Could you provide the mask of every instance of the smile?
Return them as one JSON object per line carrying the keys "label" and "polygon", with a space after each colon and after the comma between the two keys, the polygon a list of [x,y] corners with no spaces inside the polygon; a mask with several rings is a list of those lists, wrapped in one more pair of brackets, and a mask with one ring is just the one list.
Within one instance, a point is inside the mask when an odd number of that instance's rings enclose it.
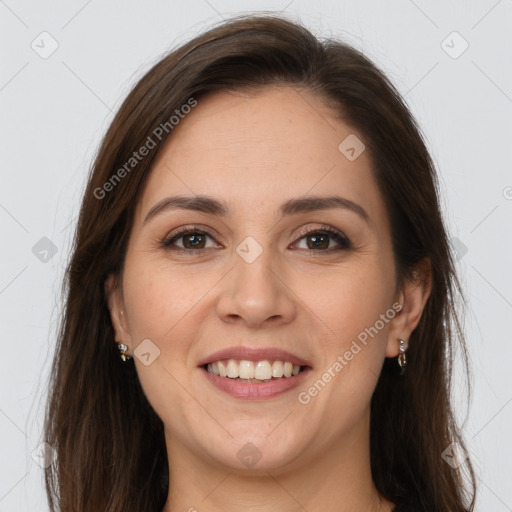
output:
{"label": "smile", "polygon": [[234,346],[213,353],[198,362],[198,367],[209,383],[221,391],[237,399],[250,400],[261,400],[275,397],[299,385],[308,375],[312,368],[310,361],[288,351],[276,347],[256,348],[245,346]]}
{"label": "smile", "polygon": [[293,376],[298,375],[303,368],[299,365],[294,365],[288,361],[285,362],[278,360],[271,362],[267,360],[263,360],[256,362],[248,360],[243,360],[239,361],[232,359],[225,361],[220,360],[207,365],[206,368],[209,373],[220,376],[247,382],[269,382],[273,379],[280,378],[289,378]]}
{"label": "smile", "polygon": [[[242,361],[228,360],[227,362],[219,361],[199,367],[207,381],[218,390],[236,399],[245,400],[264,400],[277,397],[298,386],[306,379],[312,368],[308,366],[291,366],[290,374],[290,362],[275,361],[271,364],[269,360],[259,361],[255,364],[251,361]],[[243,378],[238,375],[251,375],[253,370],[255,378]],[[269,375],[273,371],[278,375],[282,372],[282,376]],[[220,372],[221,368],[225,376],[221,376]]]}

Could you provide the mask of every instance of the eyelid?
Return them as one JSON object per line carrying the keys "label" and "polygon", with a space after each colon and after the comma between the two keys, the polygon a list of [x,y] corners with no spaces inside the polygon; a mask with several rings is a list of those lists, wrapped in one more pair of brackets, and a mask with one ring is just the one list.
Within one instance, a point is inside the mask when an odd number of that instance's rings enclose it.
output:
{"label": "eyelid", "polygon": [[312,232],[322,231],[323,230],[331,232],[336,233],[347,238],[342,231],[327,224],[322,224],[319,226],[313,226],[307,225],[299,228],[296,236],[303,236],[308,234]]}

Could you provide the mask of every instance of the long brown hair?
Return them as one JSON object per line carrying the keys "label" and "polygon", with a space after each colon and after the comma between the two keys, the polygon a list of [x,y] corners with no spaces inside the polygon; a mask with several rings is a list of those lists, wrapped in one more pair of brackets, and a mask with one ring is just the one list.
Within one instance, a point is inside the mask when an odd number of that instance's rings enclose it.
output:
{"label": "long brown hair", "polygon": [[[470,384],[468,356],[457,305],[465,305],[440,209],[436,171],[418,125],[389,79],[365,55],[340,40],[319,40],[302,25],[279,16],[263,14],[231,18],[166,55],[149,70],[132,89],[112,121],[93,164],[82,203],[65,282],[65,310],[62,317],[54,360],[45,420],[44,440],[56,450],[56,461],[44,472],[50,509],[66,512],[161,511],[168,494],[168,463],[162,422],[147,401],[132,364],[123,364],[118,354],[103,285],[110,272],[118,276],[123,265],[135,206],[154,159],[173,130],[172,116],[185,105],[192,105],[210,91],[224,89],[257,90],[268,85],[290,85],[319,94],[345,122],[361,133],[373,164],[373,171],[390,216],[397,285],[415,277],[414,268],[424,258],[431,258],[432,290],[420,321],[409,341],[407,372],[399,377],[395,359],[386,359],[371,402],[370,442],[372,475],[378,492],[391,502],[400,503],[408,493],[418,496],[423,511],[450,512],[473,510],[476,490],[475,476],[469,457],[460,467],[452,468],[441,455],[453,442],[465,458],[468,454],[451,407],[451,378],[455,349],[460,346],[466,373]],[[149,149],[144,157],[133,156],[143,146]]]}

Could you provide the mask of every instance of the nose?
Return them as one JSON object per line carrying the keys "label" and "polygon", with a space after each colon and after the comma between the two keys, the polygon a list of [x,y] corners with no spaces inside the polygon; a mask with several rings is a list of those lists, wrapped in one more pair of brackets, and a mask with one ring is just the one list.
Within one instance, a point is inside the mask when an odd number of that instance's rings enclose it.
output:
{"label": "nose", "polygon": [[297,309],[297,298],[286,279],[286,272],[277,260],[271,248],[267,247],[253,260],[245,257],[242,251],[233,255],[233,267],[225,277],[221,293],[217,305],[217,313],[223,322],[232,323],[240,322],[249,328],[261,328],[267,324],[275,327],[280,324],[284,325],[292,322],[296,315]]}

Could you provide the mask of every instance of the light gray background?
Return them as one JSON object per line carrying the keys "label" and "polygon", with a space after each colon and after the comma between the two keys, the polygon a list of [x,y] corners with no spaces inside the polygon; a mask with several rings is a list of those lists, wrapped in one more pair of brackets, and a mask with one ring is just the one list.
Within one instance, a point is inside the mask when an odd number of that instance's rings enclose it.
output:
{"label": "light gray background", "polygon": [[[304,21],[316,34],[339,36],[364,51],[392,78],[422,127],[441,177],[445,215],[460,258],[457,264],[472,308],[466,326],[475,376],[473,402],[467,411],[463,377],[457,371],[455,399],[460,420],[467,418],[464,429],[479,477],[478,511],[512,511],[511,377],[512,347],[508,322],[512,316],[511,236],[512,200],[511,144],[512,140],[512,0],[453,1],[395,0],[390,1],[288,0],[277,1],[189,0],[185,2],[76,0],[65,2],[0,0],[1,66],[0,70],[1,146],[0,226],[1,230],[0,275],[1,344],[0,371],[0,512],[47,510],[40,467],[31,455],[41,442],[42,414],[46,397],[45,388],[61,304],[60,288],[86,174],[104,131],[133,83],[165,52],[222,18],[241,11],[281,10]],[[36,245],[45,236],[57,249],[55,256]],[[47,59],[40,56],[51,49],[52,38],[59,46]]]}

